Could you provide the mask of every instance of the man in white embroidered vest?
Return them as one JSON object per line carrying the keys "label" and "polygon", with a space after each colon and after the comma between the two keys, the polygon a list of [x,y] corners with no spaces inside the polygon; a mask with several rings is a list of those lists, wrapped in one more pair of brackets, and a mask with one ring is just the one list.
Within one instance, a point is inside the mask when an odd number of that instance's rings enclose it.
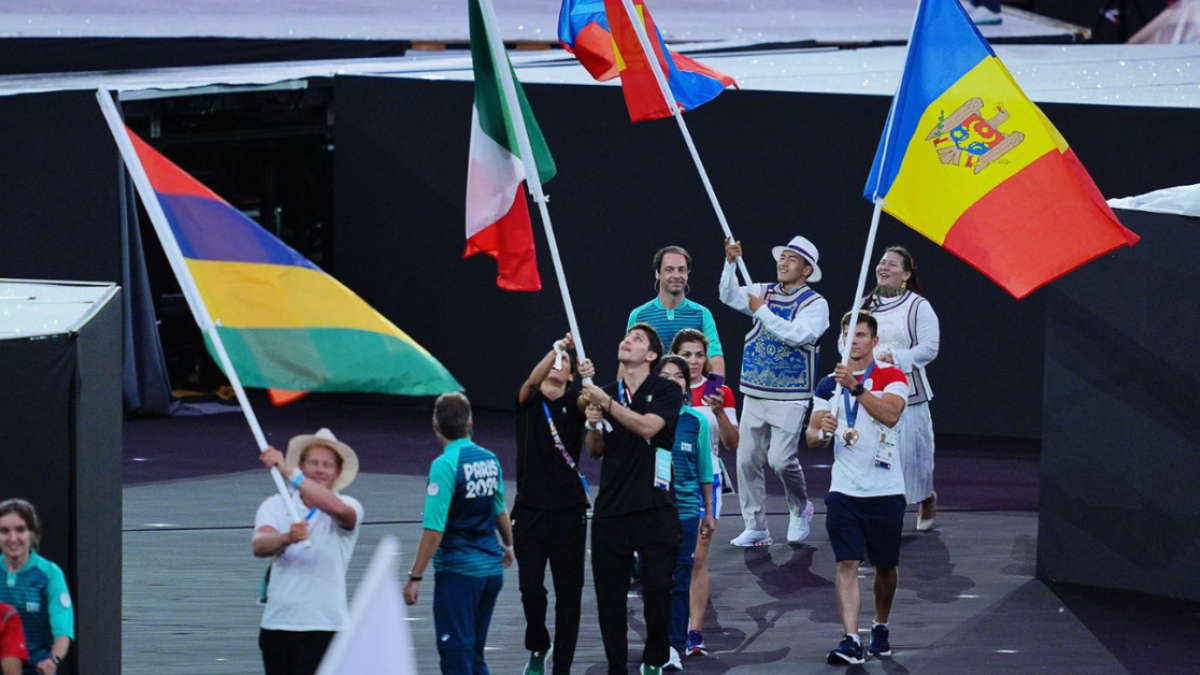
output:
{"label": "man in white embroidered vest", "polygon": [[739,287],[736,276],[736,260],[743,254],[740,242],[726,242],[726,264],[720,280],[720,300],[734,309],[753,317],[754,323],[745,340],[740,385],[744,400],[740,424],[741,440],[737,455],[740,504],[746,530],[730,542],[732,546],[764,546],[772,543],[764,509],[765,495],[765,464],[769,464],[783,482],[790,513],[787,535],[788,543],[799,543],[808,536],[813,508],[807,497],[805,478],[797,456],[804,418],[814,391],[818,340],[829,327],[829,309],[826,300],[807,285],[821,279],[818,250],[808,239],[796,235],[787,246],[777,246],[772,251],[777,264],[777,283]]}

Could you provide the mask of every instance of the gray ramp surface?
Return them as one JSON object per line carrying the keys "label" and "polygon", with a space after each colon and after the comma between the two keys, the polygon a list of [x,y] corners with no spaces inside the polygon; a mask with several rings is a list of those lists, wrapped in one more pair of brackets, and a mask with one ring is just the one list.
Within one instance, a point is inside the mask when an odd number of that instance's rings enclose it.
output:
{"label": "gray ramp surface", "polygon": [[[902,552],[900,583],[891,620],[894,657],[872,660],[850,672],[904,674],[1041,672],[1115,674],[1130,672],[1074,613],[1044,584],[1034,579],[1037,513],[1006,511],[977,512],[946,510],[931,533],[915,533],[910,512]],[[123,652],[125,674],[261,673],[257,636],[261,609],[254,602],[266,562],[249,554],[254,510],[272,489],[264,471],[256,471],[127,487],[125,493]],[[686,659],[687,673],[815,673],[844,671],[824,663],[825,654],[839,639],[840,627],[833,587],[835,561],[824,527],[824,506],[818,502],[812,537],[801,546],[782,545],[753,549],[730,548],[726,543],[742,529],[734,500],[727,501],[710,558],[713,591],[705,631],[711,656]],[[366,517],[348,579],[353,594],[382,535],[397,535],[405,552],[405,570],[419,539],[424,477],[363,473],[348,492],[364,503]],[[488,663],[493,673],[519,673],[527,656],[523,646],[524,623],[514,567],[506,572],[487,647]],[[589,568],[575,671],[599,675],[605,671]],[[427,583],[409,618],[420,671],[438,673],[431,612],[432,583]],[[636,663],[644,635],[639,599],[630,600],[631,664]],[[781,536],[787,527],[783,496],[769,498],[771,530]],[[862,569],[864,595],[863,626],[870,627],[872,570]],[[511,501],[514,485],[505,485]]]}

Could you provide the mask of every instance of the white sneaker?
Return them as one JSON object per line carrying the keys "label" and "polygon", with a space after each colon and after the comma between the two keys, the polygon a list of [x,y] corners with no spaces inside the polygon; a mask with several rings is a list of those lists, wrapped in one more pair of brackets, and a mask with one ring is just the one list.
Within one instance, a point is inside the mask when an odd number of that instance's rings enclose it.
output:
{"label": "white sneaker", "polygon": [[746,547],[767,546],[771,545],[773,541],[768,530],[756,530],[746,529],[739,535],[729,542],[731,546],[740,547]]}
{"label": "white sneaker", "polygon": [[682,661],[679,653],[674,647],[670,647],[670,657],[668,662],[663,667],[663,671],[683,671]]}
{"label": "white sneaker", "polygon": [[811,519],[814,512],[814,508],[811,501],[806,501],[806,505],[799,518],[789,516],[789,525],[787,533],[787,539],[790,544],[798,544],[808,537],[811,531],[810,524]]}
{"label": "white sneaker", "polygon": [[1002,21],[1002,16],[1000,12],[995,12],[988,8],[982,5],[973,5],[968,2],[964,2],[963,5],[970,19],[977,25],[999,25]]}

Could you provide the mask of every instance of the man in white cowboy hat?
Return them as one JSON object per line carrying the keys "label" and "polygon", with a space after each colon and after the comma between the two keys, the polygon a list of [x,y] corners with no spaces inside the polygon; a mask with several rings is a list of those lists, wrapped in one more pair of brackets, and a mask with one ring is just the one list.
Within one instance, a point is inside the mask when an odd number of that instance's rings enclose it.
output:
{"label": "man in white cowboy hat", "polygon": [[[252,548],[255,557],[274,557],[268,572],[267,597],[259,639],[266,675],[310,675],[315,672],[333,636],[348,621],[346,574],[363,518],[363,507],[356,499],[338,493],[354,480],[360,467],[356,453],[324,427],[314,434],[296,436],[289,441],[286,457],[272,446],[265,449],[259,458],[268,470],[275,466],[295,491],[290,495],[303,519],[293,523],[285,500],[279,493],[265,500],[257,510]],[[306,540],[311,541],[310,548],[299,543]]]}
{"label": "man in white cowboy hat", "polygon": [[807,497],[805,478],[797,456],[803,421],[816,385],[817,342],[829,325],[829,309],[826,300],[807,285],[821,279],[818,249],[806,237],[796,236],[785,246],[773,247],[777,268],[777,283],[738,286],[735,261],[743,254],[740,242],[726,241],[726,263],[720,281],[720,299],[730,307],[753,317],[754,323],[745,339],[740,384],[744,400],[740,423],[741,439],[737,454],[740,504],[746,530],[730,542],[733,546],[749,547],[772,544],[764,510],[765,492],[765,464],[769,464],[783,482],[790,514],[787,536],[788,543],[798,543],[808,536],[813,508]]}

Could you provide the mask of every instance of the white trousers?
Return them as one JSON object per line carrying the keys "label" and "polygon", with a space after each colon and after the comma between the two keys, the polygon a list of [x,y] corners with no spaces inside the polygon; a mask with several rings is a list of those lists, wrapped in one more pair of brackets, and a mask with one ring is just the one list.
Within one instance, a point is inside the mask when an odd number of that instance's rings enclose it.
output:
{"label": "white trousers", "polygon": [[746,396],[739,425],[740,439],[737,455],[738,495],[746,529],[768,530],[764,508],[766,494],[765,485],[765,468],[768,464],[782,482],[792,517],[800,517],[807,501],[806,481],[798,457],[799,445],[803,431],[802,426],[810,401],[779,401],[762,399]]}

